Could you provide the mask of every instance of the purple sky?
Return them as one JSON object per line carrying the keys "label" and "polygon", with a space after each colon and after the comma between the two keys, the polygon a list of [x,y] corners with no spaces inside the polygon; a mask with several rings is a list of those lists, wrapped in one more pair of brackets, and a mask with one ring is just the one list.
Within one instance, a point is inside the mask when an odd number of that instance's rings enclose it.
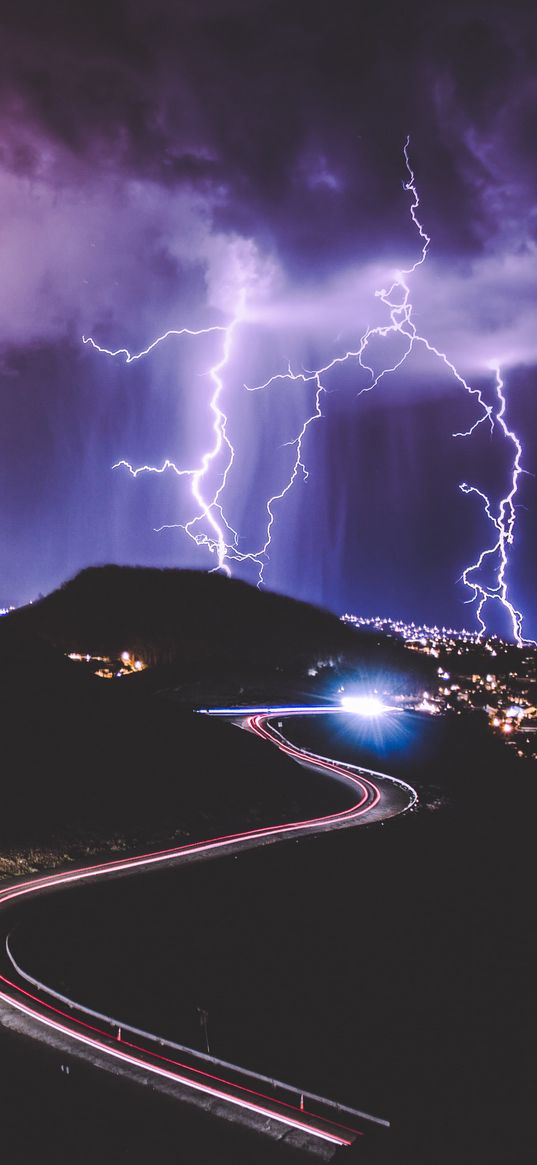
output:
{"label": "purple sky", "polygon": [[[221,499],[244,553],[263,545],[267,498],[283,489],[292,466],[292,442],[312,408],[312,386],[280,380],[258,394],[246,392],[282,370],[320,367],[358,343],[366,328],[390,323],[376,292],[420,256],[420,240],[410,216],[403,148],[407,134],[430,252],[411,282],[415,325],[492,404],[495,361],[502,366],[509,423],[523,440],[525,468],[537,473],[535,303],[537,18],[527,3],[406,4],[252,0],[98,1],[84,10],[69,2],[20,2],[3,5],[0,51],[0,228],[3,281],[0,299],[1,447],[0,539],[2,555],[1,603],[26,601],[53,588],[85,565],[106,561],[211,568],[215,558],[177,529],[154,533],[156,526],[186,522],[196,514],[190,479],[112,471],[113,463],[196,466],[212,442],[209,367],[222,358],[223,336],[171,338],[142,362],[113,361],[82,344],[83,333],[107,347],[140,351],[168,328],[228,325],[244,292],[244,318],[233,335],[221,399],[237,456]],[[461,480],[489,493],[495,507],[506,492],[512,446],[484,424],[468,441],[450,435],[475,423],[479,410],[442,363],[418,351],[369,395],[356,397],[368,380],[353,361],[326,377],[322,419],[309,428],[302,452],[309,472],[275,508],[274,538],[264,572],[267,586],[342,610],[471,625],[475,619],[459,575],[494,538],[479,497],[460,494]],[[537,490],[534,476],[519,478],[514,546],[510,547],[509,594],[526,616],[526,634],[537,636],[535,595]],[[389,338],[369,348],[376,372],[399,357]],[[508,623],[490,602],[490,628],[506,632]],[[235,573],[256,580],[253,566],[231,564]],[[217,489],[219,461],[206,487]]]}

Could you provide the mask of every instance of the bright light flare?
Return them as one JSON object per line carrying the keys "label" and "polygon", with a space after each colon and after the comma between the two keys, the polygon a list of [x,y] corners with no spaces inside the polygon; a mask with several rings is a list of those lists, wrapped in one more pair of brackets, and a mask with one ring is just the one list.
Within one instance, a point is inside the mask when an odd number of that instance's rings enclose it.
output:
{"label": "bright light flare", "polygon": [[346,711],[352,712],[367,718],[375,718],[383,714],[388,709],[377,696],[344,696],[341,700],[341,707]]}

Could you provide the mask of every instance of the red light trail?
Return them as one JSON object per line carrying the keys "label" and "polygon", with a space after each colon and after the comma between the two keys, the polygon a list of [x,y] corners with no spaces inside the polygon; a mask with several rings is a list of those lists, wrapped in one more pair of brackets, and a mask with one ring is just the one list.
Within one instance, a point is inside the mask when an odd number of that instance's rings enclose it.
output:
{"label": "red light trail", "polygon": [[[0,974],[0,1003],[21,1013],[32,1021],[110,1057],[233,1105],[291,1127],[336,1145],[348,1145],[363,1132],[250,1088],[121,1039],[60,1009],[31,993],[24,987]],[[369,778],[375,775],[401,786],[401,782],[367,770],[357,772],[333,760],[306,753],[293,746],[266,724],[270,716],[257,714],[245,717],[246,725],[260,737],[273,743],[293,759],[313,765],[346,782],[359,797],[348,809],[309,819],[216,837],[174,848],[37,878],[0,890],[0,906],[54,888],[99,877],[111,876],[172,862],[177,865],[196,856],[248,847],[254,842],[350,825],[372,810],[381,801],[381,788]],[[410,798],[406,808],[416,799],[414,791],[403,785]]]}

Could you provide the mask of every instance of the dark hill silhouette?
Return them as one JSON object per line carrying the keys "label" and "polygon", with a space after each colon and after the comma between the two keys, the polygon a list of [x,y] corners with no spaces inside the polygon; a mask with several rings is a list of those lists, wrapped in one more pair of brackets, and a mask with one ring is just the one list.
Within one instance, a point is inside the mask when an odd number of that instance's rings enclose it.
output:
{"label": "dark hill silhouette", "polygon": [[[286,758],[220,721],[199,717],[168,700],[155,699],[150,676],[155,676],[154,688],[170,688],[179,671],[188,676],[225,675],[241,658],[255,659],[261,671],[263,653],[276,660],[285,650],[284,631],[275,643],[264,628],[261,655],[257,658],[255,627],[267,607],[270,633],[275,640],[281,609],[291,654],[297,645],[305,652],[308,633],[315,634],[317,611],[305,609],[294,641],[290,629],[296,604],[260,594],[250,587],[194,572],[143,570],[113,567],[88,570],[36,604],[12,613],[0,622],[0,697],[3,711],[3,759],[6,776],[0,822],[0,875],[82,856],[114,841],[123,849],[170,843],[179,829],[180,837],[230,831],[258,819],[297,819],[305,805],[325,813],[335,794]],[[66,651],[116,656],[127,647],[155,666],[142,674],[110,684],[94,676],[91,670],[66,658]],[[330,644],[330,629],[340,630],[338,620],[320,613],[321,643]]]}
{"label": "dark hill silhouette", "polygon": [[[232,830],[238,824],[282,813],[294,820],[310,796],[324,809],[325,792],[287,760],[227,725],[191,714],[188,709],[228,698],[274,700],[316,697],[315,680],[307,675],[321,659],[337,670],[337,685],[348,672],[371,679],[378,674],[400,676],[409,688],[424,683],[414,656],[396,641],[359,634],[330,613],[222,576],[198,572],[109,566],[88,569],[39,602],[4,616],[0,622],[0,694],[3,712],[3,761],[7,775],[0,838],[0,873],[49,865],[109,845],[116,835],[120,847],[135,848],[149,839],[166,844],[178,828],[189,833]],[[96,677],[91,668],[67,659],[68,652],[116,658],[127,649],[150,665],[145,671],[110,683]],[[320,693],[324,696],[324,669],[318,673]],[[171,694],[173,699],[157,699],[158,693]]]}
{"label": "dark hill silhouette", "polygon": [[32,637],[59,650],[115,656],[128,649],[152,667],[225,664],[260,669],[300,669],[319,660],[334,659],[351,665],[391,668],[403,674],[424,675],[424,660],[410,655],[401,643],[383,636],[370,636],[342,623],[335,615],[303,602],[259,589],[220,574],[186,570],[109,566],[88,568],[41,601],[5,616],[0,627],[0,658],[3,637]]}

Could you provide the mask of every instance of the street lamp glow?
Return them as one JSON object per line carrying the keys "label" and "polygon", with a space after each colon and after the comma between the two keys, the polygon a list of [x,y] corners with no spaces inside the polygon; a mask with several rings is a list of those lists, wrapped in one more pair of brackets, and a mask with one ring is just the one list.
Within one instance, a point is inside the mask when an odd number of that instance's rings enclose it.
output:
{"label": "street lamp glow", "polygon": [[386,711],[386,707],[378,697],[372,696],[344,696],[341,701],[341,707],[347,711],[353,712],[365,717],[377,717]]}

